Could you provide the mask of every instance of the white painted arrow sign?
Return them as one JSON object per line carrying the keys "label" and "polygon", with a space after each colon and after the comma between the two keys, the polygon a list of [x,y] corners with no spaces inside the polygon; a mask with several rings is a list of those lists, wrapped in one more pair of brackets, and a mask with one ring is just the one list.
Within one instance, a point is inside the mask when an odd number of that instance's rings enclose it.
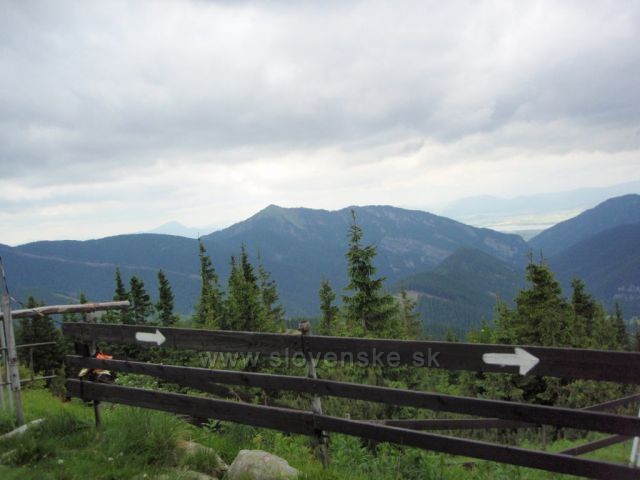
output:
{"label": "white painted arrow sign", "polygon": [[495,353],[491,353],[483,354],[483,361],[488,364],[504,366],[518,366],[520,375],[525,375],[539,363],[539,359],[522,348],[515,347],[515,354]]}
{"label": "white painted arrow sign", "polygon": [[159,346],[163,344],[166,339],[164,335],[157,329],[156,329],[155,333],[141,332],[136,332],[135,337],[137,341],[144,342],[155,343]]}

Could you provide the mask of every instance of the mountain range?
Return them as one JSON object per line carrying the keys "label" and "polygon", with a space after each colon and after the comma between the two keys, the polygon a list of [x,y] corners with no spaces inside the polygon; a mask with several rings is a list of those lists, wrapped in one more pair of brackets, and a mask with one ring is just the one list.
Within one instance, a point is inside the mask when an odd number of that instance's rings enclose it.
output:
{"label": "mountain range", "polygon": [[583,188],[574,190],[506,198],[486,195],[462,198],[438,209],[436,213],[476,226],[482,226],[503,231],[542,230],[550,227],[557,223],[568,219],[608,199],[624,195],[630,192],[640,192],[640,181],[633,181],[604,187]]}
{"label": "mountain range", "polygon": [[[626,195],[606,202],[542,233],[527,243],[519,236],[471,226],[430,213],[387,206],[350,207],[336,211],[270,206],[244,221],[201,237],[224,284],[229,271],[229,258],[244,244],[254,261],[260,261],[278,283],[281,299],[289,317],[319,315],[317,291],[323,278],[329,279],[339,296],[347,282],[345,253],[348,247],[348,230],[354,213],[365,234],[364,242],[377,246],[376,264],[379,274],[386,276],[388,288],[396,290],[403,286],[416,298],[428,331],[439,333],[450,327],[461,332],[478,323],[483,318],[490,320],[497,295],[509,302],[524,283],[524,268],[531,250],[541,251],[565,286],[574,274],[584,278],[589,289],[609,307],[615,299],[623,304],[627,316],[640,314],[640,296],[635,289],[640,287],[637,248],[637,225],[640,221],[640,195]],[[117,265],[125,278],[135,274],[142,278],[154,298],[157,272],[162,267],[174,288],[177,310],[187,315],[198,300],[199,288],[197,240],[178,236],[146,233],[116,236],[86,241],[41,241],[13,247],[0,244],[0,254],[3,258],[13,296],[20,300],[31,294],[50,303],[65,303],[77,298],[81,291],[94,301],[112,298],[114,272]]]}

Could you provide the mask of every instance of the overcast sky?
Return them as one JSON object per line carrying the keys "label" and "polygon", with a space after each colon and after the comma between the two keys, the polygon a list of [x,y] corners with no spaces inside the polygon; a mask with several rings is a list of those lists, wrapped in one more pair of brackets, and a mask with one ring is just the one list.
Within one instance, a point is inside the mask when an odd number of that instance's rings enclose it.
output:
{"label": "overcast sky", "polygon": [[87,238],[149,229],[173,219],[192,226],[224,226],[243,219],[269,204],[334,209],[353,204],[386,204],[427,209],[475,194],[510,196],[602,186],[640,179],[640,2],[505,2],[374,2],[370,1],[266,2],[83,2],[0,2],[0,243],[15,244],[38,239]]}

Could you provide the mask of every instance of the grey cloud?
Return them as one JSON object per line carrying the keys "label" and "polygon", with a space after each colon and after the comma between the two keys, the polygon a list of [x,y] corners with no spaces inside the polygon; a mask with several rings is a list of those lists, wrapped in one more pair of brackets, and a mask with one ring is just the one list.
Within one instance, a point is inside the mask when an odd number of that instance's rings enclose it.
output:
{"label": "grey cloud", "polygon": [[[158,159],[203,158],[223,162],[241,161],[232,151],[239,148],[298,150],[328,146],[345,149],[418,137],[451,143],[470,135],[497,132],[517,121],[533,125],[559,120],[570,127],[577,138],[568,139],[588,146],[594,129],[613,132],[605,149],[621,148],[616,130],[640,123],[638,89],[640,82],[640,4],[592,2],[587,10],[582,2],[511,4],[488,2],[408,2],[400,5],[366,2],[302,3],[229,3],[191,2],[93,3],[86,13],[84,3],[18,3],[4,5],[0,25],[0,162],[5,176],[33,177],[33,181],[88,179],[99,169],[101,175],[115,175],[132,165],[149,165]],[[496,134],[496,141],[528,144],[531,138]]]}

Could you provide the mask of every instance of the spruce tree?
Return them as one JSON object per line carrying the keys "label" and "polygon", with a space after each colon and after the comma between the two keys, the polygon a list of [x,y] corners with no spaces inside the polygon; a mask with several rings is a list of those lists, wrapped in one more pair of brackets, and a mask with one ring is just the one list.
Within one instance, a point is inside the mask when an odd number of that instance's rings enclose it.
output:
{"label": "spruce tree", "polygon": [[[62,316],[63,323],[70,323],[77,322],[81,320],[81,316],[76,313],[64,313]],[[78,300],[78,304],[84,304],[88,302],[87,298],[84,292],[80,292]],[[107,311],[99,318],[103,319],[113,312]],[[105,322],[103,323],[113,323],[111,322]]]}
{"label": "spruce tree", "polygon": [[178,319],[174,313],[174,296],[169,282],[166,276],[162,270],[159,270],[158,275],[159,301],[156,304],[156,311],[157,311],[160,324],[164,326],[171,326],[175,324]]}
{"label": "spruce tree", "polygon": [[399,300],[400,309],[401,327],[404,333],[404,337],[411,339],[416,339],[423,336],[423,326],[420,320],[420,315],[415,310],[416,304],[417,302],[413,299],[409,297],[403,286],[400,292],[400,302]]}
{"label": "spruce tree", "polygon": [[332,303],[335,301],[336,295],[327,279],[322,279],[321,286],[319,291],[320,307],[322,315],[320,322],[319,331],[320,335],[336,335],[338,332],[338,320],[339,308]]}
{"label": "spruce tree", "polygon": [[266,331],[278,331],[283,329],[284,325],[284,309],[279,300],[279,295],[276,282],[272,279],[270,274],[264,267],[259,257],[258,270],[258,274],[262,305],[262,312],[264,316],[263,326]]}
{"label": "spruce tree", "polygon": [[570,324],[570,307],[562,296],[562,291],[559,284],[548,267],[542,263],[536,264],[532,262],[526,268],[528,281],[530,285],[528,289],[520,291],[516,298],[516,317],[513,325],[518,342],[524,344],[550,346],[567,346],[571,345]]}
{"label": "spruce tree", "polygon": [[[121,310],[117,311],[113,310],[108,311],[101,317],[100,321],[103,323],[117,323],[128,324],[132,323],[131,318],[131,312],[129,308],[128,310]],[[129,295],[125,287],[120,270],[117,266],[115,273],[115,289],[113,299],[115,301],[125,301],[129,300]]]}
{"label": "spruce tree", "polygon": [[[34,347],[31,356],[28,348],[19,349],[23,362],[28,365],[33,358],[33,371],[49,374],[58,370],[62,365],[63,360],[62,337],[59,329],[56,329],[52,316],[33,314],[35,315],[23,320],[18,335],[18,342],[20,345],[45,342],[57,342],[53,345],[49,345]],[[26,308],[36,308],[40,306],[44,306],[44,302],[37,302],[34,297],[30,296],[27,301]]]}
{"label": "spruce tree", "polygon": [[[588,339],[594,337],[594,324],[597,312],[597,305],[594,297],[586,292],[586,288],[584,282],[577,278],[573,278],[571,285],[573,290],[571,304],[574,316],[574,326],[575,330],[573,334],[575,338],[579,335],[584,335]],[[574,346],[588,346],[588,341],[574,342]]]}
{"label": "spruce tree", "polygon": [[142,325],[147,323],[147,317],[153,313],[153,306],[150,298],[145,289],[143,281],[134,275],[130,280],[130,287],[129,300],[131,304],[131,323],[138,325]]}
{"label": "spruce tree", "polygon": [[377,249],[372,245],[362,246],[363,231],[356,221],[355,211],[352,211],[352,223],[349,230],[349,249],[346,255],[348,266],[348,274],[349,282],[346,288],[352,295],[343,295],[344,315],[351,335],[368,335],[380,337],[399,337],[398,306],[396,300],[389,294],[385,292],[383,287],[384,277],[375,278],[376,270],[373,264]]}
{"label": "spruce tree", "polygon": [[627,329],[622,310],[618,302],[615,302],[614,307],[614,313],[612,317],[612,322],[616,333],[616,337],[618,348],[624,350],[628,350],[630,346],[629,337]]}
{"label": "spruce tree", "polygon": [[446,331],[444,337],[444,341],[448,342],[455,343],[459,342],[459,337],[451,327],[448,327]]}
{"label": "spruce tree", "polygon": [[217,274],[202,242],[199,239],[199,253],[200,265],[201,287],[200,301],[196,307],[194,322],[196,326],[205,328],[214,329],[220,328],[223,321],[224,311],[223,295],[219,285],[219,280]]}
{"label": "spruce tree", "polygon": [[227,317],[223,328],[234,330],[255,331],[265,331],[267,327],[261,299],[261,294],[254,271],[247,254],[246,247],[242,245],[239,260],[235,256],[231,256],[231,272],[229,277],[227,305]]}

